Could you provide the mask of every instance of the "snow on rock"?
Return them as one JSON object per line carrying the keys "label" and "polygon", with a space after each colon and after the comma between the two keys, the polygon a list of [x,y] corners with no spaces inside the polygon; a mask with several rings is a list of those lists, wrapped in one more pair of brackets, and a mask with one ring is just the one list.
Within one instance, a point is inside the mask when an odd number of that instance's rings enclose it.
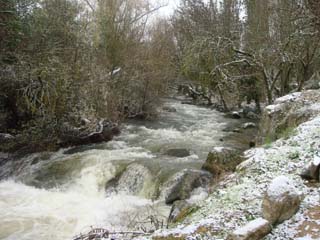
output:
{"label": "snow on rock", "polygon": [[244,123],[242,126],[243,129],[256,128],[257,126],[255,123],[251,122],[246,122],[248,123]]}
{"label": "snow on rock", "polygon": [[[320,205],[319,192],[318,187],[307,186],[304,181],[299,175],[300,171],[311,162],[315,161],[315,155],[320,148],[320,115],[312,120],[300,125],[296,130],[296,134],[286,139],[280,139],[270,145],[248,150],[244,155],[246,160],[237,167],[236,173],[227,176],[217,185],[213,188],[211,193],[208,198],[201,203],[198,210],[190,215],[177,226],[168,230],[158,231],[155,236],[170,236],[187,234],[188,238],[195,239],[199,234],[198,229],[202,227],[214,229],[201,235],[198,239],[210,239],[217,240],[226,239],[228,235],[236,229],[247,224],[250,220],[262,217],[261,204],[271,181],[278,176],[283,176],[288,177],[290,183],[293,182],[294,192],[304,196],[297,213],[290,219],[278,225],[274,228],[270,234],[265,237],[265,240],[273,240],[296,239],[298,231],[297,228],[305,219],[304,215],[311,207]],[[295,158],[288,157],[294,153],[299,153],[299,157]]]}
{"label": "snow on rock", "polygon": [[238,229],[231,234],[229,235],[228,240],[259,240],[261,239],[271,232],[272,229],[270,223],[266,220],[262,218],[258,218],[248,223],[248,224],[243,227]]}
{"label": "snow on rock", "polygon": [[302,95],[302,92],[295,92],[290,94],[289,94],[279,98],[275,100],[275,104],[279,104],[287,102],[292,102],[294,101]]}
{"label": "snow on rock", "polygon": [[280,223],[291,218],[298,210],[301,202],[299,194],[295,186],[295,182],[285,176],[279,176],[273,180],[266,193],[262,205],[262,210],[264,218],[268,220],[271,224],[275,224]]}

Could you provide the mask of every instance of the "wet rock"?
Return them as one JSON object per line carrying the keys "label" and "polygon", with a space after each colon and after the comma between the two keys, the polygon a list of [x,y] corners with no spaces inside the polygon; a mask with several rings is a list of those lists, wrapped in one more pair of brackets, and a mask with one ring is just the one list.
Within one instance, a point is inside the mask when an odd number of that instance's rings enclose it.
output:
{"label": "wet rock", "polygon": [[242,126],[243,130],[244,129],[256,128],[257,126],[255,123],[251,122],[246,122],[248,123],[244,123]]}
{"label": "wet rock", "polygon": [[227,240],[258,240],[262,239],[271,232],[272,228],[269,222],[261,217],[250,222],[245,226],[241,228],[238,229],[228,236]]}
{"label": "wet rock", "polygon": [[310,180],[314,180],[319,181],[319,177],[320,171],[319,172],[320,166],[320,158],[319,156],[315,156],[313,161],[312,162],[308,164],[308,166],[304,169],[303,170],[300,175],[303,179]]}
{"label": "wet rock", "polygon": [[237,133],[241,133],[241,129],[237,128],[236,128],[232,130],[232,132]]}
{"label": "wet rock", "polygon": [[238,165],[243,161],[243,157],[239,151],[231,148],[223,147],[215,147],[208,155],[206,161],[202,167],[202,169],[210,172],[215,176],[217,176],[224,172],[233,171],[236,169],[237,165]]}
{"label": "wet rock", "polygon": [[169,224],[170,223],[174,223],[182,221],[182,220],[194,210],[195,206],[191,204],[184,200],[178,200],[180,201],[175,201],[172,206],[170,212],[168,219]]}
{"label": "wet rock", "polygon": [[191,100],[185,100],[181,102],[181,104],[188,105],[192,105],[195,103]]}
{"label": "wet rock", "polygon": [[5,143],[9,141],[15,139],[13,138],[15,137],[10,134],[4,133],[0,133],[0,144],[3,143]]}
{"label": "wet rock", "polygon": [[180,172],[175,175],[166,183],[164,187],[164,196],[166,204],[171,204],[178,200],[184,200],[190,197],[193,190],[200,187],[207,188],[210,183],[212,179],[212,175],[208,172],[196,170],[187,169],[181,172]]}
{"label": "wet rock", "polygon": [[169,106],[165,106],[161,109],[163,109],[163,111],[170,112],[177,112],[176,108]]}
{"label": "wet rock", "polygon": [[169,149],[166,153],[166,155],[174,157],[181,158],[190,156],[190,151],[186,149],[180,148],[182,149]]}
{"label": "wet rock", "polygon": [[295,186],[295,183],[290,179],[284,176],[281,176],[274,179],[267,190],[263,200],[262,207],[263,217],[269,221],[273,225],[281,223],[286,220],[290,219],[298,210],[300,206],[301,199]]}
{"label": "wet rock", "polygon": [[78,146],[83,145],[95,143],[106,142],[112,140],[114,136],[120,134],[120,129],[118,125],[110,121],[102,120],[97,123],[93,123],[88,126],[78,128],[71,126],[67,123],[64,124],[60,139],[59,145],[62,147]]}
{"label": "wet rock", "polygon": [[246,118],[254,120],[256,120],[260,119],[260,116],[257,114],[253,112],[250,112],[246,114]]}
{"label": "wet rock", "polygon": [[151,197],[154,192],[155,185],[153,182],[153,176],[150,170],[146,167],[140,164],[133,163],[128,166],[124,171],[113,179],[108,182],[106,186],[106,190],[108,194],[117,193],[122,193],[132,195],[142,195],[147,197]]}
{"label": "wet rock", "polygon": [[230,116],[231,118],[236,119],[241,119],[241,116],[239,112],[235,111],[231,113]]}

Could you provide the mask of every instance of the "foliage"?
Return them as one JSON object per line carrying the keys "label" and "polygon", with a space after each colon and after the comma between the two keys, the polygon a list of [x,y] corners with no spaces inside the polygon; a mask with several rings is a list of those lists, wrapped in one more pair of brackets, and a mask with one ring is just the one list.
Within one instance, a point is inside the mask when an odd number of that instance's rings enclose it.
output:
{"label": "foliage", "polygon": [[[205,3],[199,0],[184,0],[176,14],[173,21],[179,52],[180,70],[184,77],[197,83],[219,95],[220,102],[226,110],[230,106],[239,105],[246,99],[248,103],[254,100],[259,110],[261,102],[272,103],[275,97],[283,96],[293,90],[301,90],[319,66],[319,49],[317,29],[315,28],[314,19],[307,7],[309,6],[306,1],[293,1],[289,0],[273,1],[260,1],[248,0],[244,1],[230,0],[225,0],[220,3],[209,1]],[[317,4],[311,6],[315,13],[316,5]]]}
{"label": "foliage", "polygon": [[155,9],[147,1],[125,0],[99,1],[95,4],[86,5],[91,1],[63,0],[6,0],[1,2],[0,21],[0,44],[1,48],[0,61],[0,73],[1,123],[1,131],[12,132],[16,129],[23,131],[28,128],[39,127],[39,131],[56,133],[54,139],[59,136],[60,127],[66,122],[78,127],[81,118],[92,120],[103,118],[117,122],[126,117],[147,117],[153,115],[161,97],[165,94],[169,80],[175,76],[172,54],[175,48],[171,27],[168,22],[160,19],[154,22],[153,26],[148,23],[148,17]]}

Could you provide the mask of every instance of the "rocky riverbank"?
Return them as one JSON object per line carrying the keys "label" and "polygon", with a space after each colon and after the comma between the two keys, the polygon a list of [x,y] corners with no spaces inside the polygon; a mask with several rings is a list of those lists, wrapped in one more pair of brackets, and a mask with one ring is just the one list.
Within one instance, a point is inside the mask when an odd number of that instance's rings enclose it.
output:
{"label": "rocky riverbank", "polygon": [[[152,239],[262,239],[267,233],[266,240],[299,239],[303,237],[307,239],[320,239],[319,227],[320,212],[319,195],[319,178],[306,180],[301,177],[301,173],[305,173],[308,166],[313,162],[315,175],[319,174],[319,168],[320,146],[319,142],[320,130],[320,109],[317,90],[300,93],[296,93],[277,100],[274,105],[267,107],[265,111],[265,123],[269,122],[271,129],[281,129],[276,126],[282,126],[282,134],[278,134],[279,139],[274,142],[266,142],[260,147],[246,151],[244,155],[245,161],[238,165],[234,173],[227,174],[216,184],[211,187],[211,192],[206,200],[199,203],[185,216],[167,230],[160,230],[153,235]],[[275,218],[280,220],[267,217],[273,214],[271,210],[277,208],[277,204],[284,204],[276,200],[268,205],[266,201],[275,189],[278,198],[282,199],[282,190],[288,189],[288,192],[284,191],[286,197],[297,196],[289,199],[297,199],[286,201],[286,206],[278,205],[284,212]],[[288,124],[283,128],[284,122]],[[294,116],[299,116],[295,121]]]}

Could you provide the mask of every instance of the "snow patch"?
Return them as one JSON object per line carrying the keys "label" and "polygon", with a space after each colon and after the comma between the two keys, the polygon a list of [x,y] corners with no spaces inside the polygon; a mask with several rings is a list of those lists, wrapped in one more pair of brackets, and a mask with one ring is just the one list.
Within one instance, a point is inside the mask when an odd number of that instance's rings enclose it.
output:
{"label": "snow patch", "polygon": [[298,195],[297,190],[296,192],[295,184],[292,180],[285,176],[279,176],[273,180],[270,186],[267,191],[268,196],[274,198],[274,199],[278,198],[287,193]]}
{"label": "snow patch", "polygon": [[246,235],[247,233],[255,231],[255,230],[260,228],[266,225],[269,225],[269,222],[266,220],[262,218],[258,218],[250,222],[245,226],[239,229],[234,232],[235,235]]}

